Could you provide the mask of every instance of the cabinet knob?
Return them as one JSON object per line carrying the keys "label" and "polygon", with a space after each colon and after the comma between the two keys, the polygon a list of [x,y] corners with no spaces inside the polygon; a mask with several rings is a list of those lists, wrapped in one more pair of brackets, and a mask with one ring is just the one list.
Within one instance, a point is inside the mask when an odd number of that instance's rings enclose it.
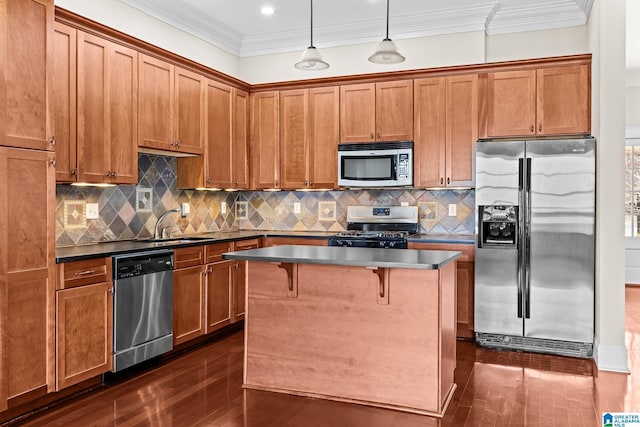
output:
{"label": "cabinet knob", "polygon": [[376,135],[376,139],[379,140],[381,139],[381,135],[379,131]]}
{"label": "cabinet knob", "polygon": [[51,166],[55,167],[57,164],[56,158],[55,157],[51,159],[49,163],[50,163]]}
{"label": "cabinet knob", "polygon": [[72,175],[77,177],[78,173],[78,170],[79,169],[75,168],[71,170],[71,173]]}
{"label": "cabinet knob", "polygon": [[444,183],[444,179],[442,176],[440,179],[440,184],[443,185]]}
{"label": "cabinet knob", "polygon": [[542,132],[542,124],[539,124],[539,129],[538,127],[539,132]]}
{"label": "cabinet knob", "polygon": [[50,144],[55,146],[56,144],[56,137],[54,136],[52,136],[49,141]]}
{"label": "cabinet knob", "polygon": [[110,171],[106,171],[105,174],[106,177],[109,177],[110,175]]}
{"label": "cabinet knob", "polygon": [[279,183],[279,181],[277,180],[275,180],[275,186],[278,187]]}
{"label": "cabinet knob", "polygon": [[451,180],[450,181],[450,177],[447,177],[447,184],[450,184]]}
{"label": "cabinet knob", "polygon": [[306,186],[308,185],[308,181],[306,179],[304,182],[305,187]]}
{"label": "cabinet knob", "polygon": [[311,186],[315,183],[312,181],[310,181],[309,184]]}
{"label": "cabinet knob", "polygon": [[371,140],[374,140],[375,139],[375,135],[373,133],[371,134],[370,135]]}
{"label": "cabinet knob", "polygon": [[534,126],[534,124],[533,126],[532,124],[530,130],[532,134],[535,130]]}

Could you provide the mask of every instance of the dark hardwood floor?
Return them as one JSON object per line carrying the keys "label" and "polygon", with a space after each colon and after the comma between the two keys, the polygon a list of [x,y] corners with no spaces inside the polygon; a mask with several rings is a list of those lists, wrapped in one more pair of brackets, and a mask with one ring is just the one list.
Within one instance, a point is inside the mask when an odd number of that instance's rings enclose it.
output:
{"label": "dark hardwood floor", "polygon": [[302,426],[406,427],[423,426],[602,426],[601,417],[604,411],[640,412],[640,287],[627,287],[627,342],[631,375],[596,371],[593,361],[536,354],[496,351],[479,348],[468,342],[458,342],[457,390],[443,420],[384,409],[242,389],[243,336],[240,332],[169,361],[134,378],[108,388],[30,420],[26,425],[46,426],[236,426],[249,427]]}

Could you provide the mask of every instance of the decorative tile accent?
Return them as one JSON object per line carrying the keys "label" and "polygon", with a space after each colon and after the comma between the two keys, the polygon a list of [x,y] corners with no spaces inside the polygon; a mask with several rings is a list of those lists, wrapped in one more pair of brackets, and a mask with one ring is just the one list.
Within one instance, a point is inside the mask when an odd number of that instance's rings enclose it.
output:
{"label": "decorative tile accent", "polygon": [[319,201],[318,204],[318,221],[336,221],[336,201]]}
{"label": "decorative tile accent", "polygon": [[64,202],[64,212],[63,216],[65,229],[81,229],[86,227],[86,202],[81,200],[68,200]]}
{"label": "decorative tile accent", "polygon": [[153,198],[153,188],[136,188],[136,212],[153,212],[152,206]]}
{"label": "decorative tile accent", "polygon": [[236,219],[239,220],[247,220],[248,218],[248,202],[246,201],[238,201],[236,202],[235,203],[235,209]]}
{"label": "decorative tile accent", "polygon": [[432,201],[427,201],[425,202],[421,202],[418,204],[419,208],[419,219],[422,227],[426,230],[430,230],[437,224],[439,219],[439,215],[438,211],[439,209],[438,202]]}

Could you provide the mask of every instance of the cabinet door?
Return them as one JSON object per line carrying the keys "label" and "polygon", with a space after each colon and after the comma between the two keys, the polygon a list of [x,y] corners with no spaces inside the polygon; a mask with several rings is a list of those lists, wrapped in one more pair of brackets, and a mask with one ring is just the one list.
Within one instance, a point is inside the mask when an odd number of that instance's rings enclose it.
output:
{"label": "cabinet door", "polygon": [[566,66],[537,69],[537,134],[542,135],[573,134],[590,134],[590,69],[588,65],[576,65],[574,66]]}
{"label": "cabinet door", "polygon": [[232,261],[224,261],[207,265],[207,321],[206,332],[209,333],[219,329],[231,323],[231,299],[232,277]]}
{"label": "cabinet door", "polygon": [[250,133],[252,158],[251,175],[254,189],[260,189],[279,188],[280,151],[279,136],[279,93],[275,91],[251,94],[251,129]]}
{"label": "cabinet door", "polygon": [[197,154],[202,154],[204,145],[204,104],[205,78],[198,74],[176,67],[175,70],[175,111],[176,115],[175,120],[175,144],[174,149],[182,153]]}
{"label": "cabinet door", "polygon": [[2,108],[3,114],[0,118],[0,130],[3,134],[0,138],[0,145],[43,150],[54,150],[47,105],[49,96],[51,72],[50,68],[53,46],[54,4],[53,0],[5,0],[0,5],[0,61],[4,82],[4,92],[1,100],[4,104]]}
{"label": "cabinet door", "polygon": [[375,141],[376,115],[376,88],[374,83],[369,84],[364,84],[346,85],[340,87],[340,143],[371,142]]}
{"label": "cabinet door", "polygon": [[140,123],[138,145],[146,148],[166,150],[172,150],[175,142],[174,133],[174,67],[168,63],[140,53],[139,58],[139,117]]}
{"label": "cabinet door", "polygon": [[108,145],[110,149],[110,182],[121,184],[137,184],[138,180],[137,144],[138,134],[138,56],[136,51],[114,43],[109,43],[109,66],[108,70],[109,92],[108,104],[109,126],[109,136]]}
{"label": "cabinet door", "polygon": [[337,188],[337,147],[339,140],[339,87],[329,87],[325,88],[309,89],[309,142],[308,146],[309,156],[309,188],[330,189]]}
{"label": "cabinet door", "polygon": [[50,362],[54,356],[55,252],[54,244],[55,238],[54,212],[55,208],[55,168],[52,164],[55,153],[51,152],[0,147],[0,296],[0,368],[0,410],[7,409],[7,400],[29,392],[35,397],[53,390],[55,379],[54,364]]}
{"label": "cabinet door", "polygon": [[205,289],[203,280],[204,270],[202,266],[198,266],[174,270],[173,275],[173,334],[174,346],[190,340],[204,334],[206,329],[205,322],[204,304],[205,300]]}
{"label": "cabinet door", "polygon": [[56,137],[55,151],[56,155],[56,182],[75,182],[77,174],[76,120],[76,30],[63,24],[56,22],[54,27],[53,48],[54,53],[51,64],[53,74],[51,91],[52,99],[50,106],[50,113]]}
{"label": "cabinet door", "polygon": [[446,148],[446,164],[445,185],[458,186],[474,186],[474,169],[475,143],[478,137],[478,79],[476,74],[470,75],[455,76],[446,78]]}
{"label": "cabinet door", "polygon": [[281,162],[281,188],[292,189],[306,188],[308,184],[307,150],[308,144],[308,130],[307,126],[309,113],[308,102],[308,89],[280,91],[280,140]]}
{"label": "cabinet door", "polygon": [[375,117],[376,123],[376,133],[375,137],[376,141],[388,141],[409,140],[413,139],[413,80],[385,82],[376,84],[376,97],[375,101],[376,109]]}
{"label": "cabinet door", "polygon": [[231,115],[232,111],[232,88],[228,86],[208,79],[206,87],[206,135],[204,185],[210,187],[227,188],[231,187],[232,175],[231,125],[232,121]]}
{"label": "cabinet door", "polygon": [[[245,313],[246,280],[246,269],[247,261],[233,261],[233,276],[232,299],[232,323],[244,319]],[[244,241],[234,242],[234,250],[237,251],[253,249],[260,247],[260,240],[256,239],[253,239]]]}
{"label": "cabinet door", "polygon": [[56,391],[112,370],[112,331],[113,304],[111,290],[112,282],[106,282],[67,289],[56,292],[56,358],[57,376]]}
{"label": "cabinet door", "polygon": [[414,123],[415,127],[414,154],[414,187],[440,187],[445,185],[446,164],[445,151],[446,119],[446,81],[445,77],[420,79],[414,82]]}
{"label": "cabinet door", "polygon": [[232,127],[232,179],[233,187],[237,189],[249,189],[249,169],[248,146],[248,131],[249,119],[248,115],[249,111],[249,96],[248,92],[237,89],[233,89]]}
{"label": "cabinet door", "polygon": [[77,129],[78,169],[78,179],[82,182],[102,183],[109,180],[110,173],[109,108],[109,79],[108,74],[109,42],[93,35],[79,31],[77,35],[78,41],[77,59],[78,63],[77,82]]}
{"label": "cabinet door", "polygon": [[535,125],[536,121],[536,70],[531,70],[488,73],[487,80],[487,129],[488,137],[528,136],[536,133]]}

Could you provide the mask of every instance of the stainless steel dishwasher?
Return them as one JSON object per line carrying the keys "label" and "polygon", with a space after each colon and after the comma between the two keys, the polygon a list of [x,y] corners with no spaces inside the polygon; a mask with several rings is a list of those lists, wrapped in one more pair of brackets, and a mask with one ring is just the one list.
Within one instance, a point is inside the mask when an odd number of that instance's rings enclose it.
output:
{"label": "stainless steel dishwasher", "polygon": [[116,372],[166,352],[173,348],[172,318],[173,310],[173,250],[156,250],[155,251],[141,252],[113,257],[114,293],[113,342],[113,371]]}

